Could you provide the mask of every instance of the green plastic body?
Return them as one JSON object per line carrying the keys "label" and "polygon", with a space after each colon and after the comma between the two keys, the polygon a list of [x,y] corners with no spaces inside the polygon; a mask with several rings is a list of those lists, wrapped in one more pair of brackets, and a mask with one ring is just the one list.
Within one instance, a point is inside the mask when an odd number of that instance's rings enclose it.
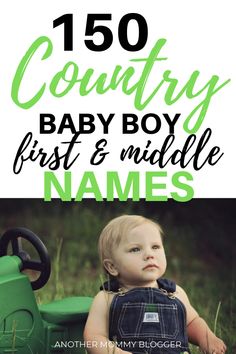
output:
{"label": "green plastic body", "polygon": [[53,353],[84,353],[85,351],[83,336],[83,332],[88,313],[93,298],[85,297],[72,297],[61,300],[52,302],[52,303],[40,306],[40,312],[45,322],[46,336],[46,347],[49,349],[46,354]]}
{"label": "green plastic body", "polygon": [[42,305],[38,308],[28,277],[24,275],[20,272],[21,262],[19,258],[14,256],[5,256],[0,258],[0,354],[7,353],[27,354],[72,353],[85,353],[83,338],[83,329],[92,300],[92,298],[80,297],[67,298],[59,301],[55,301],[46,305]]}

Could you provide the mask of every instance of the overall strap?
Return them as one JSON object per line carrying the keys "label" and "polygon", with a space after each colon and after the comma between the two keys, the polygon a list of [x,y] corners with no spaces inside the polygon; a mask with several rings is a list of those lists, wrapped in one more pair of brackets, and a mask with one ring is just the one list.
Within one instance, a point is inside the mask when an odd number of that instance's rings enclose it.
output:
{"label": "overall strap", "polygon": [[[174,281],[167,279],[161,278],[157,280],[158,285],[160,289],[164,289],[165,290],[169,293],[174,293],[176,290],[176,285]],[[102,290],[114,292],[119,292],[120,285],[116,279],[112,279],[107,281],[100,287],[100,290]]]}
{"label": "overall strap", "polygon": [[176,283],[171,280],[162,278],[161,278],[157,280],[158,285],[160,289],[164,289],[165,290],[169,293],[174,293],[176,290]]}
{"label": "overall strap", "polygon": [[104,290],[110,292],[118,292],[120,287],[118,281],[115,279],[111,279],[107,281],[100,287],[100,290]]}

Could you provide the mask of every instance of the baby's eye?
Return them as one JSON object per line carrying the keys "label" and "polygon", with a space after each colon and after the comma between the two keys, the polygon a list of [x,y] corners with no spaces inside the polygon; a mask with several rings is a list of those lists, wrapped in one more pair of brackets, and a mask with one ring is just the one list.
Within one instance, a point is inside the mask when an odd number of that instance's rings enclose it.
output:
{"label": "baby's eye", "polygon": [[140,250],[140,248],[138,247],[134,247],[130,249],[130,252],[139,252]]}
{"label": "baby's eye", "polygon": [[151,248],[156,249],[160,249],[162,247],[159,245],[153,245],[153,247]]}

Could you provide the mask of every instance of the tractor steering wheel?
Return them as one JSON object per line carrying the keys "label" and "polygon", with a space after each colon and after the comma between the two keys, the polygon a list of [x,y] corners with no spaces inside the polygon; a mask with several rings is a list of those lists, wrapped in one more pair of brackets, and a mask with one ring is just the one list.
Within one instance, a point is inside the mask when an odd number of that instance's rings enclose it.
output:
{"label": "tractor steering wheel", "polygon": [[[7,255],[7,250],[10,243],[12,248],[12,255],[18,256],[22,262],[22,270],[33,270],[41,272],[37,280],[31,281],[31,285],[34,291],[44,286],[50,277],[51,267],[50,259],[47,250],[45,246],[38,236],[31,231],[25,228],[18,227],[10,229],[3,234],[0,240],[0,256],[4,256]],[[31,260],[30,256],[22,247],[21,238],[26,239],[36,250],[40,259],[41,260]]]}

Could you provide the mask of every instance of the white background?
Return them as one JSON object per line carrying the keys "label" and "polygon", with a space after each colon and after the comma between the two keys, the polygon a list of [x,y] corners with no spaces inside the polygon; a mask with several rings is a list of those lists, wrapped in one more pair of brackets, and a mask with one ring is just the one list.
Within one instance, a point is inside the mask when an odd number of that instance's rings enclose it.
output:
{"label": "white background", "polygon": [[[194,198],[236,197],[235,146],[235,65],[236,61],[235,48],[235,13],[232,1],[227,0],[223,1],[202,0],[198,1],[181,0],[149,1],[85,1],[44,1],[36,2],[28,0],[16,1],[9,0],[0,4],[1,53],[0,62],[0,157],[1,175],[0,198],[43,197],[43,176],[48,167],[41,168],[37,162],[25,162],[21,173],[17,175],[13,173],[12,166],[18,147],[26,133],[31,131],[42,147],[48,152],[61,142],[71,138],[70,133],[46,135],[39,135],[39,113],[46,112],[54,114],[59,122],[64,113],[70,113],[77,125],[79,113],[103,114],[116,113],[110,127],[110,133],[107,138],[111,153],[103,164],[97,167],[90,166],[89,157],[93,151],[96,141],[103,137],[100,122],[97,123],[96,132],[81,138],[80,158],[71,170],[73,177],[73,193],[75,194],[84,171],[94,170],[104,197],[106,188],[106,171],[118,171],[124,182],[129,171],[140,171],[142,184],[141,193],[144,198],[144,171],[157,171],[159,167],[143,164],[121,163],[118,158],[121,148],[130,144],[145,146],[147,140],[151,139],[153,148],[161,148],[160,143],[168,133],[166,122],[158,134],[150,136],[141,132],[132,136],[121,136],[121,123],[122,113],[135,113],[141,117],[146,113],[169,114],[181,113],[182,119],[200,102],[200,98],[189,100],[183,97],[175,105],[167,106],[164,102],[164,91],[159,92],[145,110],[139,112],[134,107],[134,96],[124,96],[120,88],[100,96],[94,91],[87,96],[81,98],[75,86],[64,98],[57,99],[50,94],[48,88],[51,78],[69,61],[73,61],[78,65],[80,78],[88,68],[94,68],[96,77],[103,72],[111,75],[116,65],[120,65],[124,68],[133,65],[137,68],[137,79],[143,65],[131,63],[130,59],[147,57],[158,38],[166,38],[167,42],[160,54],[169,59],[156,64],[150,84],[150,89],[160,81],[165,70],[171,70],[173,76],[179,80],[181,88],[186,82],[194,70],[200,70],[199,88],[203,86],[214,74],[220,77],[219,84],[231,78],[230,83],[213,96],[205,120],[197,134],[200,136],[208,126],[213,132],[209,146],[219,145],[224,154],[223,158],[214,167],[208,166],[197,172],[189,168],[185,169],[193,174]],[[25,79],[22,94],[25,98],[45,82],[46,88],[44,95],[36,105],[27,111],[17,107],[11,98],[11,86],[16,70],[21,59],[35,39],[43,35],[48,36],[53,42],[53,52],[50,58],[42,62],[39,56],[34,59]],[[130,12],[138,12],[144,16],[148,24],[149,34],[146,46],[139,52],[131,53],[122,49],[117,38],[117,29],[120,18]],[[84,36],[86,17],[88,13],[112,13],[112,20],[109,26],[113,32],[114,41],[110,49],[104,52],[96,53],[88,50],[84,44]],[[74,13],[74,51],[70,52],[63,52],[63,26],[53,29],[53,20],[66,13]],[[183,131],[182,122],[178,121],[176,128],[177,147],[181,147],[187,136]],[[171,175],[181,167],[169,166],[164,169],[167,173],[167,194],[172,191]],[[62,168],[55,173],[62,182],[64,172]],[[129,26],[135,38],[137,27]]]}

